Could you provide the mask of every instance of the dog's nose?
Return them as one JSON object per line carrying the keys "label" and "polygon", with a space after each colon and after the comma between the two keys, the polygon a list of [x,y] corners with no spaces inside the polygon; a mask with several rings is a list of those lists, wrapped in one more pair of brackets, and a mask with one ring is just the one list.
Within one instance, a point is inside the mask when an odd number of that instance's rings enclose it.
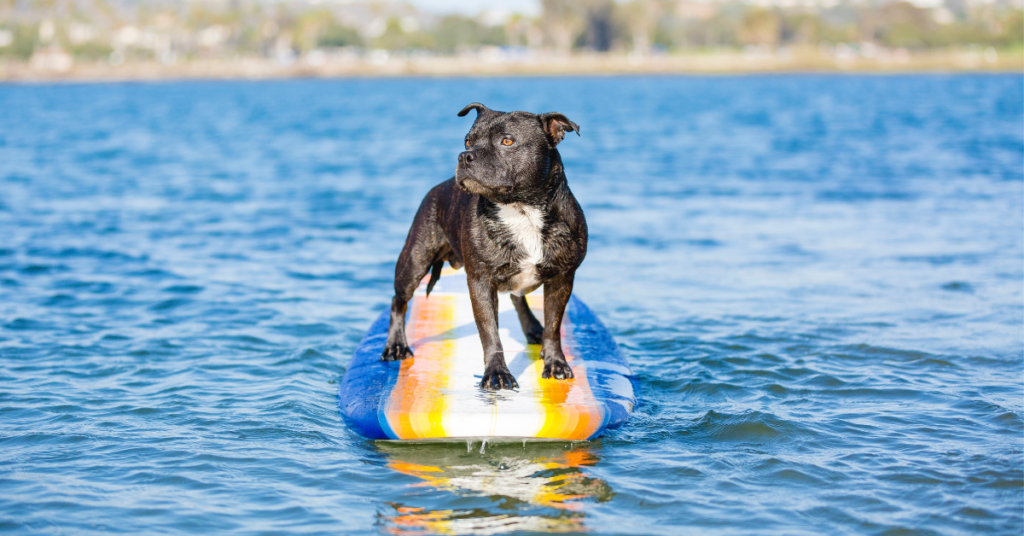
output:
{"label": "dog's nose", "polygon": [[467,164],[471,162],[475,159],[475,154],[471,151],[465,151],[459,154],[458,160],[461,163]]}

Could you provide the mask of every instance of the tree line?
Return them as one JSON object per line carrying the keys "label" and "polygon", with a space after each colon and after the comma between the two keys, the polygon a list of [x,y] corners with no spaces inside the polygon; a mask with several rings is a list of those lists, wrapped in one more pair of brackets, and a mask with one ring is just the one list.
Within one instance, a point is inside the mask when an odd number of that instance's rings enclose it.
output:
{"label": "tree line", "polygon": [[156,1],[148,4],[127,0],[0,0],[0,57],[28,59],[36,50],[58,48],[81,58],[130,57],[184,58],[238,56],[284,57],[331,49],[376,50],[453,54],[489,47],[505,47],[561,54],[581,53],[666,54],[718,49],[799,47],[852,43],[913,50],[972,45],[1011,48],[1024,46],[1024,19],[1020,5],[997,1],[983,3],[966,0],[947,0],[942,6],[924,7],[905,1],[882,3],[827,1],[815,6],[770,6],[730,1],[702,2],[672,0],[542,0],[540,12],[534,16],[487,13],[477,16],[426,14],[407,4],[374,2],[333,4],[298,2],[269,3],[256,0],[213,2]]}

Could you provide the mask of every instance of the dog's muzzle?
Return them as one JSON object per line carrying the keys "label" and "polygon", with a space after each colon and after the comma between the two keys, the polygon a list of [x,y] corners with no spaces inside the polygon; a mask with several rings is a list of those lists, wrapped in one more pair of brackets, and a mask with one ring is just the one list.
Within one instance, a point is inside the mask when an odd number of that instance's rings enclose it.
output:
{"label": "dog's muzzle", "polygon": [[487,186],[476,179],[467,169],[478,157],[472,149],[459,154],[458,161],[455,172],[455,177],[457,186],[468,193],[480,195],[493,201],[503,199],[513,191],[513,186]]}

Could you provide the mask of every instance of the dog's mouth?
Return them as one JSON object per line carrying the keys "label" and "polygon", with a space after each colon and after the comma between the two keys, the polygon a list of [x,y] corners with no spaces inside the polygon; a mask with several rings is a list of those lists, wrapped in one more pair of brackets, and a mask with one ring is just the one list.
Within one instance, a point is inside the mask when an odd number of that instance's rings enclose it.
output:
{"label": "dog's mouth", "polygon": [[476,180],[469,177],[461,176],[456,179],[457,185],[462,189],[468,193],[480,195],[488,199],[495,200],[503,198],[509,195],[512,191],[512,187],[489,187],[482,184]]}

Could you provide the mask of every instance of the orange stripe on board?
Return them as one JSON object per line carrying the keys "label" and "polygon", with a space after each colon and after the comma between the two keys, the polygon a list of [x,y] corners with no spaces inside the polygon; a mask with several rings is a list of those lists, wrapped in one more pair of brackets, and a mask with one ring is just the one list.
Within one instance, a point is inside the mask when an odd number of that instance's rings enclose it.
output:
{"label": "orange stripe on board", "polygon": [[[602,405],[597,402],[590,387],[585,363],[576,360],[574,355],[569,348],[563,346],[563,352],[574,373],[574,380],[577,384],[577,388],[569,392],[568,404],[578,409],[578,418],[575,426],[569,436],[580,439],[588,439],[596,432],[604,420],[601,411]],[[563,321],[563,339],[564,341],[567,322]]]}
{"label": "orange stripe on board", "polygon": [[568,380],[546,379],[542,378],[543,362],[539,355],[540,345],[528,345],[527,354],[533,362],[533,368],[537,382],[540,388],[536,396],[539,407],[544,414],[544,422],[536,436],[540,437],[584,440],[590,438],[598,429],[603,421],[601,406],[595,398],[589,384],[584,363],[575,359],[573,354],[564,343],[567,326],[571,325],[570,317],[567,312],[562,323],[563,352],[574,374],[574,378]]}
{"label": "orange stripe on board", "polygon": [[386,413],[388,422],[399,439],[414,439],[438,437],[446,437],[442,424],[442,418],[447,406],[445,391],[449,385],[450,362],[454,357],[455,343],[449,332],[454,328],[455,308],[457,297],[436,294],[428,298],[420,295],[414,296],[407,329],[414,356],[403,361],[398,377],[390,395]]}

